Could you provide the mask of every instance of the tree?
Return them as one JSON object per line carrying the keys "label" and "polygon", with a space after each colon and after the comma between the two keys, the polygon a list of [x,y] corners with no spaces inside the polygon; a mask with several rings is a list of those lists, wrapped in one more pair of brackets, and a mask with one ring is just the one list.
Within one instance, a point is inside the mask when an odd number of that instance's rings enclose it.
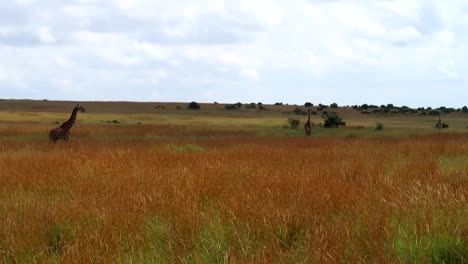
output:
{"label": "tree", "polygon": [[327,128],[336,128],[340,126],[345,126],[346,124],[342,119],[337,113],[332,112],[330,113],[322,114],[322,118],[324,119],[324,127]]}
{"label": "tree", "polygon": [[462,112],[465,113],[467,113],[468,111],[468,107],[467,106],[463,106],[462,108]]}
{"label": "tree", "polygon": [[303,105],[306,107],[311,107],[314,105],[310,102],[307,102]]}
{"label": "tree", "polygon": [[200,109],[200,105],[196,102],[192,102],[188,105],[188,109],[195,110],[196,110]]}
{"label": "tree", "polygon": [[329,106],[332,108],[338,108],[338,107],[337,103],[333,103]]}

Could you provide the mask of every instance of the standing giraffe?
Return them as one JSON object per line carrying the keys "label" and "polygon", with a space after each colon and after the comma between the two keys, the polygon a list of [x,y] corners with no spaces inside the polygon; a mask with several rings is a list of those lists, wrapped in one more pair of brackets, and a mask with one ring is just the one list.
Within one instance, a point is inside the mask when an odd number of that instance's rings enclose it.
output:
{"label": "standing giraffe", "polygon": [[441,115],[439,112],[439,118],[438,122],[437,122],[435,127],[439,129],[439,130],[443,128],[442,127]]}
{"label": "standing giraffe", "polygon": [[69,119],[65,122],[59,127],[51,129],[49,133],[49,145],[51,142],[56,144],[57,140],[62,139],[66,142],[68,142],[70,135],[70,131],[73,126],[75,123],[78,111],[84,112],[86,108],[84,108],[78,104],[75,106]]}
{"label": "standing giraffe", "polygon": [[311,111],[309,108],[308,113],[308,119],[304,126],[305,132],[307,136],[310,136],[311,134],[311,124],[310,119]]}

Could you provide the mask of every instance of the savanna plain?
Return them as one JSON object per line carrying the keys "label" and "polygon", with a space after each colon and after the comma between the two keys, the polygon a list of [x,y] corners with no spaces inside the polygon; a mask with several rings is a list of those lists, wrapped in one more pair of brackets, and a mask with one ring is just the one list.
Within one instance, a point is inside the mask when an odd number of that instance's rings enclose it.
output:
{"label": "savanna plain", "polygon": [[[293,114],[294,106],[266,106],[267,110],[247,109],[226,110],[222,104],[202,104],[200,110],[188,110],[186,104],[168,103],[82,102],[87,112],[79,113],[69,143],[48,144],[48,130],[67,120],[76,102],[2,100],[0,104],[0,263],[468,263],[468,113],[452,113],[442,116],[451,128],[442,130],[434,129],[438,117],[407,114],[395,115],[368,115],[346,107],[335,109],[346,122],[347,127],[330,129],[313,126],[312,136],[306,137],[302,128],[287,128],[288,117],[306,121],[307,116]],[[314,124],[323,122],[318,114],[311,117]],[[384,124],[382,130],[374,129],[377,122]]]}

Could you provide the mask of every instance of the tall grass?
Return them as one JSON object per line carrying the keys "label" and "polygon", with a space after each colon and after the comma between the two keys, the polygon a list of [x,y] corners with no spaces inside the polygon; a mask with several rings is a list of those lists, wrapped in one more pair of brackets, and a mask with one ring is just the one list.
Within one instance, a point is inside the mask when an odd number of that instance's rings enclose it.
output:
{"label": "tall grass", "polygon": [[[461,134],[379,138],[349,138],[255,137],[248,133],[199,128],[194,131],[183,127],[136,126],[129,129],[107,126],[89,126],[75,131],[69,144],[48,145],[46,136],[43,141],[0,140],[0,263],[39,263],[50,262],[79,263],[366,263],[466,263],[468,255],[468,166],[466,136]],[[21,137],[26,131],[11,129],[0,134]]]}

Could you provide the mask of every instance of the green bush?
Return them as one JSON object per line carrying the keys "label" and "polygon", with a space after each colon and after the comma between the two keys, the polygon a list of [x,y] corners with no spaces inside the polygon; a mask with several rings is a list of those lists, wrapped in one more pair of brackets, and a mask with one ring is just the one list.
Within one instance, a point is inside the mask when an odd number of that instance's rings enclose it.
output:
{"label": "green bush", "polygon": [[239,109],[236,104],[226,104],[225,107],[226,110],[235,110]]}
{"label": "green bush", "polygon": [[300,120],[299,119],[289,118],[288,121],[289,127],[293,129],[295,129],[299,128],[300,124]]}
{"label": "green bush", "polygon": [[377,123],[376,126],[375,130],[377,131],[381,131],[385,128],[384,127],[382,123]]}
{"label": "green bush", "polygon": [[196,102],[191,102],[188,106],[187,108],[192,110],[196,110],[200,109],[200,105]]}
{"label": "green bush", "polygon": [[256,104],[254,103],[249,103],[251,104],[247,104],[245,108],[248,109],[256,109]]}
{"label": "green bush", "polygon": [[258,107],[259,110],[269,110],[261,104],[259,104]]}
{"label": "green bush", "polygon": [[346,124],[342,119],[337,113],[332,112],[330,113],[322,114],[322,118],[324,119],[324,127],[327,128],[336,128],[340,126],[346,126]]}
{"label": "green bush", "polygon": [[296,108],[292,111],[297,115],[304,115],[307,113],[301,109],[297,107],[298,108]]}

